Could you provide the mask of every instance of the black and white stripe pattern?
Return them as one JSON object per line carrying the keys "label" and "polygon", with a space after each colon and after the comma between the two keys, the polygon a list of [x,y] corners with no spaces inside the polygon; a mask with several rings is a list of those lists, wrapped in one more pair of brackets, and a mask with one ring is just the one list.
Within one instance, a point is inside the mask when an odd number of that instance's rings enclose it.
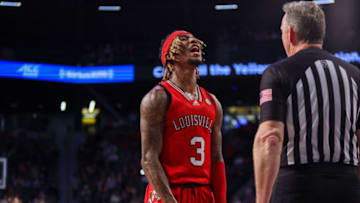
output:
{"label": "black and white stripe pattern", "polygon": [[299,79],[293,92],[287,99],[287,109],[284,148],[286,157],[287,165],[293,165],[322,162],[331,162],[335,163],[340,162],[347,164],[358,165],[359,161],[356,131],[356,122],[359,114],[358,91],[358,86],[352,77],[340,66],[336,66],[331,60],[317,60],[314,65],[306,70],[304,76]]}

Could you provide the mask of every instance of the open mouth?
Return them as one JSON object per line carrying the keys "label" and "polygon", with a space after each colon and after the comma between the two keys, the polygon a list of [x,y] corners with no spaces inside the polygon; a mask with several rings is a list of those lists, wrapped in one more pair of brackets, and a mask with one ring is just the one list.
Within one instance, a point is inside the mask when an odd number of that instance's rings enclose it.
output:
{"label": "open mouth", "polygon": [[191,51],[193,53],[199,53],[200,50],[198,46],[192,46]]}

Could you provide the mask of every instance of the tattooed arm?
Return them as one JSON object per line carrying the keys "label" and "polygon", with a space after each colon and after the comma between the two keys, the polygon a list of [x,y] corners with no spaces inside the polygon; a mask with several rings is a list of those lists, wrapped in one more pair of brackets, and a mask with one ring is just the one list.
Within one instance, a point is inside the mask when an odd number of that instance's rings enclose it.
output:
{"label": "tattooed arm", "polygon": [[166,115],[168,106],[168,99],[165,90],[159,86],[155,86],[148,94],[146,94],[141,103],[140,108],[140,123],[141,137],[142,153],[141,164],[149,181],[151,185],[159,195],[162,200],[166,203],[175,203],[177,202],[174,196],[171,191],[168,179],[160,162],[159,157],[162,150],[163,140],[163,132],[165,120]]}

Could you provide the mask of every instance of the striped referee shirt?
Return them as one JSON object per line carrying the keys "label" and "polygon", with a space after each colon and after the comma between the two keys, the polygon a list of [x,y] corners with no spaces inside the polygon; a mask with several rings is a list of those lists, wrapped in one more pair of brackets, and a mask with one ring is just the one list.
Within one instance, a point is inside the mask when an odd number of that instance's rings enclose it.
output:
{"label": "striped referee shirt", "polygon": [[264,72],[261,80],[260,91],[260,105],[261,109],[260,122],[271,120],[282,121],[285,125],[284,141],[281,158],[281,167],[295,165],[314,163],[341,163],[349,165],[358,165],[359,159],[359,152],[356,133],[356,129],[360,129],[359,120],[359,100],[360,70],[356,67],[339,59],[327,52],[318,48],[312,47],[307,49],[303,50],[288,58],[271,65]]}

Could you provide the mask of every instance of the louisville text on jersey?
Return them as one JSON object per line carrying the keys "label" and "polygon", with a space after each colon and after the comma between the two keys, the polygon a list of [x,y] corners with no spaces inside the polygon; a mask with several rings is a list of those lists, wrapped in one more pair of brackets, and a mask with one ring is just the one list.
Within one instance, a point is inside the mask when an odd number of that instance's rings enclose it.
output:
{"label": "louisville text on jersey", "polygon": [[187,127],[195,127],[199,126],[207,129],[211,133],[212,133],[212,129],[211,129],[213,124],[213,120],[206,116],[198,115],[188,115],[186,116],[180,117],[176,120],[173,120],[172,122],[176,131],[183,129]]}

